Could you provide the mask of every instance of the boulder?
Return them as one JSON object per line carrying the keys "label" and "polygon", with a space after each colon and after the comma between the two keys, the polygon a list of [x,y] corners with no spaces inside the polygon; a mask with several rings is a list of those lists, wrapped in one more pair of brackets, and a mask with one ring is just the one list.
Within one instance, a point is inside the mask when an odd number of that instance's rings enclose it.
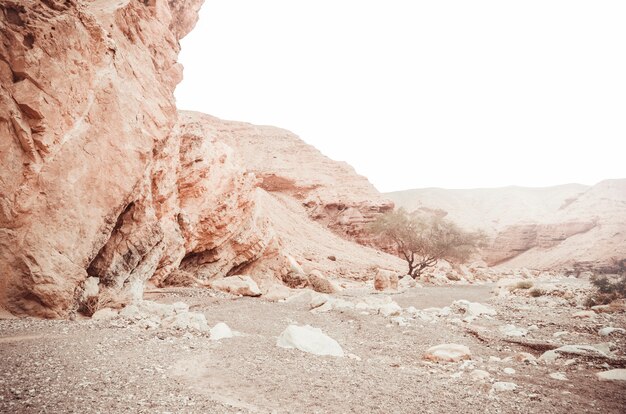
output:
{"label": "boulder", "polygon": [[471,359],[471,353],[468,347],[464,345],[454,344],[442,344],[429,348],[423,356],[424,359],[437,362],[455,362],[463,360]]}
{"label": "boulder", "polygon": [[517,389],[517,384],[509,382],[497,382],[493,384],[492,389],[492,390],[496,392],[500,392],[513,391]]}
{"label": "boulder", "polygon": [[214,289],[235,295],[256,297],[262,294],[257,284],[250,276],[236,275],[214,280],[210,282],[210,287]]}
{"label": "boulder", "polygon": [[596,374],[599,380],[604,381],[626,381],[626,369],[614,369],[607,371],[599,372]]}
{"label": "boulder", "polygon": [[330,294],[338,292],[338,288],[320,272],[316,270],[314,270],[309,273],[308,278],[309,285],[314,291],[322,293]]}
{"label": "boulder", "polygon": [[278,347],[290,349],[297,349],[311,354],[324,356],[324,355],[340,357],[344,357],[344,352],[339,344],[333,339],[323,333],[321,329],[312,327],[308,325],[303,326],[289,325],[281,334],[276,343]]}
{"label": "boulder", "polygon": [[275,302],[289,298],[293,294],[292,290],[288,287],[284,285],[276,283],[269,286],[263,296],[267,301]]}
{"label": "boulder", "polygon": [[525,329],[517,327],[511,324],[507,324],[507,325],[502,326],[498,329],[506,336],[515,337],[519,337],[526,336],[529,332]]}
{"label": "boulder", "polygon": [[493,316],[497,315],[497,311],[489,306],[478,303],[465,300],[457,300],[451,304],[451,309],[459,312],[465,315],[464,321],[469,322],[482,315]]}
{"label": "boulder", "polygon": [[564,373],[560,372],[556,372],[554,373],[550,373],[549,376],[550,378],[561,381],[568,381],[568,379]]}
{"label": "boulder", "polygon": [[402,308],[395,302],[392,302],[384,304],[377,308],[380,314],[387,317],[400,315],[401,311],[402,313]]}
{"label": "boulder", "polygon": [[104,308],[95,312],[91,317],[92,320],[109,320],[114,318],[118,316],[118,311],[114,310],[110,308]]}
{"label": "boulder", "polygon": [[470,374],[470,378],[475,381],[483,381],[488,380],[491,376],[489,372],[482,370],[478,369],[474,369]]}
{"label": "boulder", "polygon": [[607,353],[595,346],[591,345],[566,345],[556,349],[547,351],[542,354],[539,358],[539,360],[547,362],[553,362],[565,355],[591,356],[602,357],[608,357]]}
{"label": "boulder", "polygon": [[204,314],[193,312],[189,312],[185,311],[163,319],[161,322],[161,328],[171,328],[179,330],[195,330],[201,332],[205,332],[209,331],[208,323]]}
{"label": "boulder", "polygon": [[420,287],[420,285],[416,282],[414,278],[409,275],[406,275],[399,279],[399,287],[403,289],[407,289],[411,288]]}
{"label": "boulder", "polygon": [[605,328],[600,329],[598,333],[601,336],[607,336],[611,335],[615,333],[620,334],[626,334],[626,329],[620,328],[609,327],[605,327]]}
{"label": "boulder", "polygon": [[377,273],[374,280],[374,288],[379,291],[392,290],[397,290],[399,281],[398,276],[394,272],[382,269],[378,269]]}
{"label": "boulder", "polygon": [[222,322],[220,322],[210,329],[210,340],[217,341],[226,338],[232,338],[234,335],[232,331],[228,325]]}

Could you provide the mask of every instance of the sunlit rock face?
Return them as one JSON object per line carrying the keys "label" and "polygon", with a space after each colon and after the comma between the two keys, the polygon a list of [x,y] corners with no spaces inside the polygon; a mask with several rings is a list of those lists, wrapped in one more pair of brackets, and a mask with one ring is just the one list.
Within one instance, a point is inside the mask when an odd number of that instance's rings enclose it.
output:
{"label": "sunlit rock face", "polygon": [[163,240],[170,237],[162,225],[155,224],[161,213],[156,207],[152,173],[167,156],[170,132],[178,118],[172,93],[182,74],[182,68],[176,61],[179,48],[178,40],[193,27],[201,1],[196,0],[169,2],[163,0],[112,2],[108,1],[1,0],[0,7],[0,163],[0,304],[14,312],[61,318],[75,305],[75,292],[90,271],[104,278],[111,286],[118,285],[130,289],[133,277],[142,278],[156,267],[167,250]]}
{"label": "sunlit rock face", "polygon": [[[179,49],[178,40],[193,28],[201,1],[0,1],[0,101],[0,270],[0,306],[14,313],[46,317],[65,317],[78,309],[89,296],[123,302],[141,298],[146,280],[158,285],[175,284],[183,280],[204,283],[223,276],[247,273],[264,287],[286,279],[294,261],[333,276],[365,277],[371,267],[401,268],[401,261],[339,238],[307,217],[314,217],[344,235],[357,234],[359,226],[392,206],[346,164],[334,163],[282,130],[270,129],[260,137],[273,144],[262,149],[249,131],[250,126],[229,129],[230,125],[205,116],[178,115],[172,93],[183,72],[176,60]],[[276,162],[263,169],[258,166],[275,157],[288,164],[282,170]],[[247,155],[259,151],[259,159]]]}
{"label": "sunlit rock face", "polygon": [[397,205],[413,210],[437,211],[466,228],[486,230],[492,242],[483,252],[484,258],[489,265],[513,268],[524,267],[539,269],[550,269],[579,267],[592,269],[606,267],[615,258],[620,259],[626,257],[626,179],[604,180],[593,186],[573,184],[541,188],[508,187],[491,189],[459,190],[429,189],[405,191],[387,194]]}

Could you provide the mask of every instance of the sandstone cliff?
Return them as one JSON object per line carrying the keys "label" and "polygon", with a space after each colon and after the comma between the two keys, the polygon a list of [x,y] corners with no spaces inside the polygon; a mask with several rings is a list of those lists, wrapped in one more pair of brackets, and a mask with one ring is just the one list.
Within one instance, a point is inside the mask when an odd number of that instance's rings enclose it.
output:
{"label": "sandstone cliff", "polygon": [[[140,297],[148,278],[156,284],[173,283],[181,279],[205,280],[245,271],[261,282],[281,281],[295,262],[339,276],[363,277],[371,265],[400,269],[399,260],[342,239],[327,231],[328,226],[345,235],[359,236],[359,226],[378,212],[392,207],[362,177],[358,177],[348,166],[332,162],[282,130],[223,122],[209,117],[184,114],[179,123],[172,93],[183,72],[176,60],[179,49],[178,40],[193,28],[201,0],[173,1],[0,1],[0,46],[0,264],[0,305],[14,313],[63,318],[78,308],[88,295],[129,300]],[[263,148],[254,138],[257,131],[277,146]],[[299,170],[318,178],[307,181]],[[310,222],[309,215],[323,223]],[[259,158],[247,156],[256,152]]]}
{"label": "sandstone cliff", "polygon": [[507,267],[525,267],[543,269],[570,267],[576,265],[598,267],[606,264],[614,257],[626,257],[626,180],[607,180],[590,187],[576,184],[542,188],[511,187],[491,189],[459,190],[430,189],[414,190],[386,194],[399,205],[408,209],[440,209],[446,212],[448,217],[468,229],[484,229],[492,238],[492,244],[484,253],[484,258],[489,265],[499,265]]}
{"label": "sandstone cliff", "polygon": [[200,117],[217,138],[232,147],[244,165],[260,179],[260,187],[271,193],[286,194],[297,200],[305,207],[309,217],[323,224],[339,234],[363,242],[367,239],[362,227],[378,215],[394,208],[394,203],[381,195],[365,177],[358,175],[350,165],[329,159],[312,146],[307,144],[291,132],[271,126],[261,126],[240,122],[221,120],[211,116],[190,112],[183,112],[183,117]]}

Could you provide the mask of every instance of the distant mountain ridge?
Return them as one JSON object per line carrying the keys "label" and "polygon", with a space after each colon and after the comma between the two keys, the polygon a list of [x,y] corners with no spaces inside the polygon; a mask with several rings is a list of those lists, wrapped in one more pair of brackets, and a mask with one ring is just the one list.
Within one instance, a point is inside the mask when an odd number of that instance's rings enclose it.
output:
{"label": "distant mountain ridge", "polygon": [[484,259],[490,266],[521,267],[548,269],[585,265],[591,267],[604,266],[613,258],[626,258],[626,179],[610,179],[591,186],[573,184],[536,188],[514,186],[497,188],[450,190],[435,188],[418,189],[394,192],[384,194],[399,206],[409,210],[442,210],[446,212],[446,216],[466,229],[483,229],[491,238],[491,245],[484,253]]}

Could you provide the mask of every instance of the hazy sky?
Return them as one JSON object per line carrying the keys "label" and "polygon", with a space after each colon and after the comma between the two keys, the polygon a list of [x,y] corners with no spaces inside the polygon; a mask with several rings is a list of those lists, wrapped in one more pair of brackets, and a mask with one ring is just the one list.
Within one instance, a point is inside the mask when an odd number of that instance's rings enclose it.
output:
{"label": "hazy sky", "polygon": [[382,191],[424,187],[470,188],[509,185],[543,186],[571,182],[592,184],[605,178],[626,178],[626,0],[495,1],[339,0],[205,0],[197,26],[182,42],[180,61],[185,66],[184,79],[176,91],[178,108],[202,111],[222,118],[283,127],[289,129],[333,159],[347,161]]}

